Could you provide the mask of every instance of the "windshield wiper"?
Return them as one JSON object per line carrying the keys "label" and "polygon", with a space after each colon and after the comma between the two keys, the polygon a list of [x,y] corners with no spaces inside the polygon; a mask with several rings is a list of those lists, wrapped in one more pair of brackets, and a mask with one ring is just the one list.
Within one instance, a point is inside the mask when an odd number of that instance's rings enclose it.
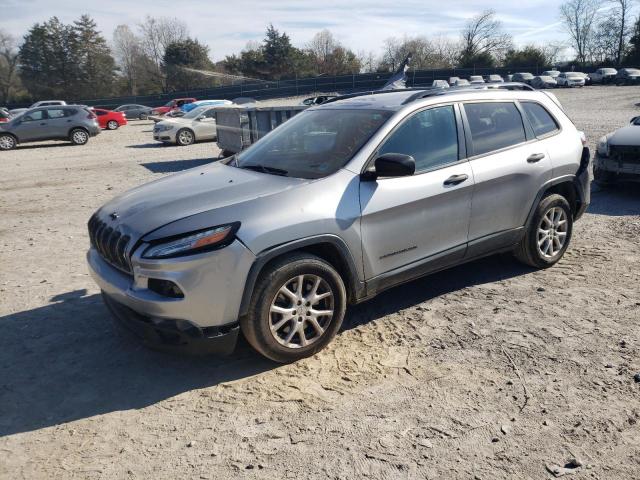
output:
{"label": "windshield wiper", "polygon": [[288,171],[283,169],[256,164],[252,164],[248,165],[244,165],[239,167],[239,168],[257,171],[264,173],[277,175],[284,176],[288,176]]}

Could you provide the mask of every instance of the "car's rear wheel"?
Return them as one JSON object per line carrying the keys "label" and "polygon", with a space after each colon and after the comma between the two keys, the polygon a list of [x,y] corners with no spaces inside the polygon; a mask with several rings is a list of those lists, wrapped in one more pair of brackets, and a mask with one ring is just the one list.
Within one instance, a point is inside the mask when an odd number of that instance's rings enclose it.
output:
{"label": "car's rear wheel", "polygon": [[0,135],[0,150],[10,150],[14,148],[15,148],[17,143],[15,138],[11,135],[7,134],[4,134]]}
{"label": "car's rear wheel", "polygon": [[141,113],[138,118],[140,119],[138,120],[147,120],[148,116],[147,114]]}
{"label": "car's rear wheel", "polygon": [[195,141],[195,135],[191,130],[187,129],[182,129],[177,132],[176,137],[176,143],[181,146],[187,146],[193,144]]}
{"label": "car's rear wheel", "polygon": [[343,281],[337,271],[329,264],[318,257],[308,254],[300,253],[277,261],[266,268],[256,285],[249,310],[249,314],[240,320],[241,329],[250,344],[263,355],[277,362],[288,363],[313,355],[325,347],[334,337],[342,324],[346,307],[346,292]]}
{"label": "car's rear wheel", "polygon": [[85,145],[89,140],[89,135],[87,131],[80,128],[75,128],[70,133],[70,141],[75,145]]}
{"label": "car's rear wheel", "polygon": [[516,257],[525,264],[538,268],[550,267],[560,260],[568,247],[572,234],[573,218],[570,206],[566,199],[562,196],[557,194],[552,194],[543,198],[536,209],[532,220],[523,239],[515,251]]}
{"label": "car's rear wheel", "polygon": [[119,126],[118,122],[114,120],[110,120],[112,121],[108,121],[106,126],[108,130],[116,130]]}

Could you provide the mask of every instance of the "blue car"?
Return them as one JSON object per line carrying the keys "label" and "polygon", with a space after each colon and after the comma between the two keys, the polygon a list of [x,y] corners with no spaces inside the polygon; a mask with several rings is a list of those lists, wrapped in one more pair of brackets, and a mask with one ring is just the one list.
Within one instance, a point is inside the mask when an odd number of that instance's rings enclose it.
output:
{"label": "blue car", "polygon": [[233,102],[226,100],[200,100],[202,101],[197,101],[190,103],[182,105],[180,108],[183,112],[187,113],[192,110],[198,107],[205,106],[224,106],[233,104]]}

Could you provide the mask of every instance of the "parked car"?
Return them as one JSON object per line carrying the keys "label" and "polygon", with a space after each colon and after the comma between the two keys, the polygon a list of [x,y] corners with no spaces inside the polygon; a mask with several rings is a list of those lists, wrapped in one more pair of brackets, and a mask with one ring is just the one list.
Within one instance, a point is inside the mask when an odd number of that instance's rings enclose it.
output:
{"label": "parked car", "polygon": [[340,329],[348,305],[370,299],[379,292],[429,273],[498,252],[513,251],[522,262],[540,269],[554,265],[568,249],[574,223],[589,205],[590,179],[589,153],[584,136],[546,92],[504,89],[397,91],[392,95],[376,93],[334,101],[301,112],[245,150],[225,160],[164,177],[113,199],[93,214],[88,223],[90,246],[87,256],[90,271],[114,317],[140,335],[146,343],[171,350],[230,353],[241,330],[247,341],[267,358],[288,363],[314,354],[326,346]]}
{"label": "parked car", "polygon": [[460,78],[456,76],[452,76],[451,78],[450,76],[448,82],[450,86],[455,86],[456,83]]}
{"label": "parked car", "polygon": [[636,84],[640,83],[640,70],[633,68],[623,68],[617,71],[615,81],[617,85],[623,85]]}
{"label": "parked car", "polygon": [[553,78],[554,80],[559,76],[561,72],[557,70],[548,70],[550,71],[546,71],[542,72],[541,76],[547,76]]}
{"label": "parked car", "polygon": [[152,115],[163,115],[172,110],[178,109],[185,104],[194,102],[197,98],[180,98],[169,101],[165,105],[160,107],[156,107],[152,109]]}
{"label": "parked car", "polygon": [[225,106],[232,105],[232,101],[228,100],[201,100],[182,105],[180,108],[185,114],[192,110],[199,107],[206,106]]}
{"label": "parked car", "polygon": [[557,86],[560,87],[583,87],[585,84],[585,80],[583,76],[580,72],[563,72],[556,78]]}
{"label": "parked car", "polygon": [[513,74],[507,74],[505,78],[505,81],[508,82],[512,82],[513,80]]}
{"label": "parked car", "polygon": [[530,84],[534,77],[531,73],[525,72],[519,72],[514,74],[513,73],[511,81],[516,82],[520,82],[528,84]]}
{"label": "parked car", "polygon": [[40,101],[35,103],[31,105],[30,109],[39,107],[50,106],[60,106],[67,105],[66,101],[60,100],[46,100],[44,101]]}
{"label": "parked car", "polygon": [[502,83],[505,81],[504,80],[501,75],[495,74],[491,74],[486,77],[486,83]]}
{"label": "parked car", "polygon": [[470,84],[484,84],[485,82],[482,76],[480,75],[471,75],[469,79]]}
{"label": "parked car", "polygon": [[584,78],[585,84],[585,86],[590,85],[592,84],[591,79],[588,74],[587,74],[583,72],[575,72],[577,73]]}
{"label": "parked car", "polygon": [[440,80],[442,79],[438,80],[434,80],[432,83],[432,88],[448,89],[450,87],[448,82],[445,80]]}
{"label": "parked car", "polygon": [[553,88],[557,87],[557,83],[555,79],[550,76],[540,75],[542,76],[536,76],[531,82],[531,86],[537,89],[542,89]]}
{"label": "parked car", "polygon": [[630,124],[602,137],[599,141],[593,167],[594,179],[601,185],[605,186],[613,184],[619,181],[629,181],[640,182],[640,115],[631,119]]}
{"label": "parked car", "polygon": [[[318,96],[310,97],[303,100],[299,105],[308,105],[310,106],[315,105],[319,105],[326,102],[326,101],[331,99],[336,98],[336,95],[320,95]],[[255,103],[253,99],[247,99],[246,104],[251,103],[251,100]],[[236,103],[236,98],[235,100],[231,103]]]}
{"label": "parked car", "polygon": [[613,83],[615,79],[618,72],[615,68],[600,68],[595,71],[589,74],[589,77],[592,83],[598,83],[602,84]]}
{"label": "parked car", "polygon": [[37,141],[54,140],[62,140],[69,141],[75,145],[83,145],[87,143],[90,137],[100,134],[100,130],[95,113],[81,106],[73,105],[68,106],[42,107],[31,109],[17,117],[13,118],[8,122],[0,125],[0,150],[11,150],[19,144]]}
{"label": "parked car", "polygon": [[190,145],[198,141],[211,140],[215,140],[217,132],[216,129],[215,114],[217,107],[203,106],[195,109],[185,114],[179,118],[172,118],[163,120],[157,123],[154,127],[153,134],[154,140],[184,146]]}
{"label": "parked car", "polygon": [[25,112],[29,110],[30,109],[24,108],[18,108],[16,109],[12,109],[8,112],[14,117],[20,115]]}
{"label": "parked car", "polygon": [[119,112],[123,112],[127,119],[135,119],[146,120],[151,113],[153,109],[149,107],[143,105],[133,104],[125,104],[127,105],[122,105],[116,108],[114,111]]}
{"label": "parked car", "polygon": [[99,126],[103,129],[114,130],[122,126],[127,124],[127,120],[124,112],[119,112],[103,109],[96,108],[92,108],[93,112],[96,114]]}
{"label": "parked car", "polygon": [[455,83],[454,86],[459,87],[465,86],[469,86],[470,84],[470,83],[467,79],[463,79],[459,78]]}

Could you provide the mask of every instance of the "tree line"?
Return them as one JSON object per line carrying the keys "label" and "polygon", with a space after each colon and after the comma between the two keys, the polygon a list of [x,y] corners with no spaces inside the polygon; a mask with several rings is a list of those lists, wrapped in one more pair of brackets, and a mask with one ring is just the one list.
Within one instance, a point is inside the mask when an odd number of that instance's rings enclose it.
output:
{"label": "tree line", "polygon": [[373,72],[395,71],[408,54],[412,55],[411,69],[435,69],[502,66],[512,68],[554,65],[568,47],[575,53],[575,64],[580,67],[607,65],[640,64],[640,17],[633,18],[633,0],[567,0],[559,6],[560,18],[568,36],[567,42],[517,47],[493,10],[487,10],[466,21],[457,39],[441,36],[392,37],[385,40],[382,52],[354,51],[337,40],[329,30],[321,30],[304,46],[295,46],[287,33],[268,25],[263,40],[249,42],[242,51],[215,62],[211,59],[209,47],[191,35],[185,23],[177,18],[147,17],[133,28],[125,24],[117,26],[108,42],[91,16],[85,15],[68,25],[55,17],[33,25],[20,40],[0,30],[0,104],[44,98],[84,99],[123,95],[154,94],[216,86],[225,83],[252,79],[274,80],[325,75],[329,76]]}

